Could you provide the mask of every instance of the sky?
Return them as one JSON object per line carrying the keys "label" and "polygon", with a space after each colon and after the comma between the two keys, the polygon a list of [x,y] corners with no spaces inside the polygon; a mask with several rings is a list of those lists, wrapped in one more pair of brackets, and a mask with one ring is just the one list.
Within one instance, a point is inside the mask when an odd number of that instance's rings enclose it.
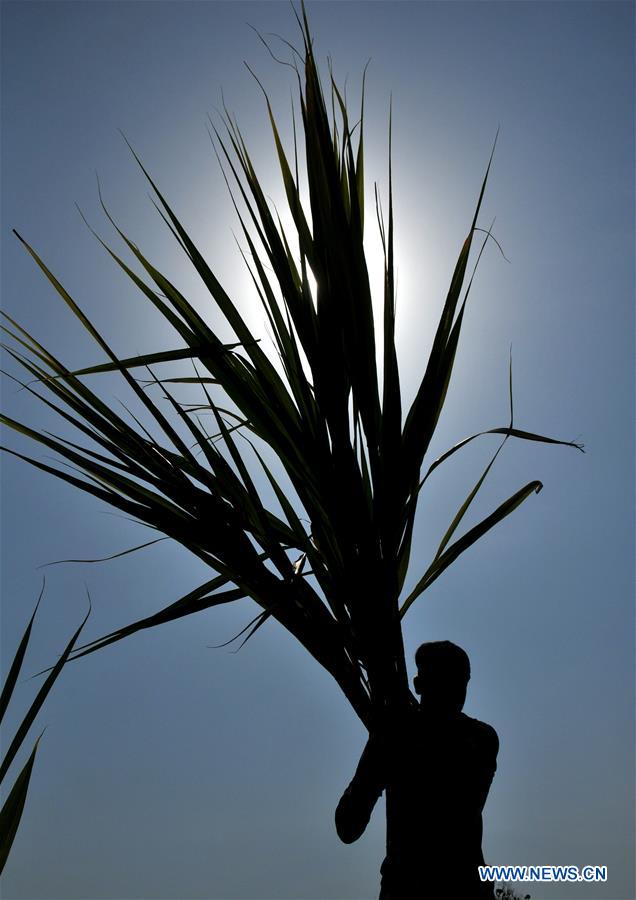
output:
{"label": "sky", "polygon": [[[614,2],[309,2],[317,54],[356,99],[367,59],[365,174],[369,199],[375,182],[386,199],[388,109],[392,97],[400,361],[406,398],[414,396],[455,260],[465,236],[496,131],[501,130],[480,224],[494,226],[507,260],[491,245],[475,282],[448,400],[431,453],[431,459],[471,432],[508,423],[508,362],[511,345],[517,427],[584,443],[587,451],[509,441],[481,494],[470,525],[534,477],[545,487],[456,562],[414,605],[403,622],[410,675],[415,648],[424,640],[449,639],[467,649],[473,666],[465,712],[493,725],[501,738],[498,769],[484,813],[484,853],[488,863],[608,865],[606,885],[523,884],[534,900],[629,900],[634,897],[634,5]],[[377,895],[384,840],[382,800],[364,837],[349,847],[338,842],[332,815],[364,744],[366,732],[329,676],[274,622],[263,628],[238,654],[208,646],[230,639],[255,613],[246,600],[134,636],[65,668],[19,758],[45,725],[24,815],[1,885],[5,900],[240,900],[366,900]],[[236,115],[271,198],[283,202],[263,99],[243,60],[257,71],[289,136],[291,71],[273,61],[250,27],[298,39],[289,4],[276,2],[51,2],[2,3],[2,307],[73,368],[103,360],[10,231],[16,228],[37,250],[122,356],[171,347],[171,335],[89,234],[74,204],[115,247],[120,247],[98,204],[95,170],[112,214],[149,257],[216,321],[208,300],[151,204],[145,183],[118,130],[123,130],[267,345],[234,238],[238,225],[211,147],[205,122],[225,102]],[[5,674],[46,575],[46,588],[27,661],[27,675],[53,662],[92,601],[87,639],[160,609],[207,578],[201,563],[168,542],[107,563],[39,567],[53,560],[107,556],[148,539],[145,530],[114,515],[102,504],[6,455],[2,459],[2,670]],[[415,583],[496,446],[485,437],[439,468],[423,493],[407,586]],[[10,416],[68,435],[51,415],[5,379],[2,404]],[[2,745],[39,685],[24,678]],[[379,260],[374,222],[368,217],[369,266],[376,280]],[[114,404],[125,397],[117,382],[103,379],[104,392]],[[2,443],[29,452],[27,441],[7,432]]]}

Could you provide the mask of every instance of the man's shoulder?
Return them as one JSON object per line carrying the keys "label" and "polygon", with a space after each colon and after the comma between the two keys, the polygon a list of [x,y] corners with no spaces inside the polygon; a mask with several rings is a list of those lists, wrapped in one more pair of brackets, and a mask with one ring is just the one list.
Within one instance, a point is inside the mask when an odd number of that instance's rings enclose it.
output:
{"label": "man's shoulder", "polygon": [[461,713],[461,717],[463,726],[470,734],[472,739],[478,742],[483,746],[484,750],[492,752],[496,755],[499,747],[499,741],[497,733],[493,727],[489,724]]}

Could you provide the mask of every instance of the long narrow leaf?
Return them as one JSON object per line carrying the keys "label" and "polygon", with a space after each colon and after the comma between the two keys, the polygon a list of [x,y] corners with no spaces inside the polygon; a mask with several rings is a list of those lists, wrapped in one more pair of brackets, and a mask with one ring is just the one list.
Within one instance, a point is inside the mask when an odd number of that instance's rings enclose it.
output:
{"label": "long narrow leaf", "polygon": [[88,612],[66,646],[62,654],[37,694],[21,723],[8,749],[0,766],[0,782],[3,780],[14,758],[26,736],[48,694],[63,668],[81,631],[90,615],[90,605]]}
{"label": "long narrow leaf", "polygon": [[29,641],[33,623],[41,600],[44,592],[45,586],[44,581],[32,615],[28,623],[15,655],[0,696],[0,723],[1,723],[11,698],[17,682]]}
{"label": "long narrow leaf", "polygon": [[407,598],[400,609],[400,614],[402,618],[417,597],[463,552],[497,524],[512,512],[528,497],[533,493],[539,493],[543,486],[540,481],[532,481],[518,491],[499,506],[496,510],[454,543],[439,557],[432,564]]}
{"label": "long narrow leaf", "polygon": [[30,755],[18,776],[0,811],[0,874],[2,873],[18,829],[25,803],[32,771],[39,742],[42,734],[37,739]]}

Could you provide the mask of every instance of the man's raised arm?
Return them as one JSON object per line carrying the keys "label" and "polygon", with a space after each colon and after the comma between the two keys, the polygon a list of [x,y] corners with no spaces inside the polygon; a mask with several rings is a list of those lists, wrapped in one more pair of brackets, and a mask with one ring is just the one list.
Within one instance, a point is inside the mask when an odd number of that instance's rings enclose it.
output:
{"label": "man's raised arm", "polygon": [[385,786],[384,781],[383,768],[377,738],[369,738],[362,754],[353,779],[341,797],[335,812],[335,822],[338,835],[344,843],[352,843],[360,837],[366,828],[373,809]]}

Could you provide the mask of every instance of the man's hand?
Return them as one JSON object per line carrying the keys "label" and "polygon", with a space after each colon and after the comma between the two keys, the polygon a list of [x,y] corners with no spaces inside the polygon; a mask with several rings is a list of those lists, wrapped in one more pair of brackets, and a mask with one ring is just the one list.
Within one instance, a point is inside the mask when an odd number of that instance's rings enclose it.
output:
{"label": "man's hand", "polygon": [[378,708],[371,725],[370,736],[370,741],[376,749],[384,769],[387,774],[397,765],[399,765],[403,750],[409,739],[409,735],[411,719],[416,704],[386,704]]}

